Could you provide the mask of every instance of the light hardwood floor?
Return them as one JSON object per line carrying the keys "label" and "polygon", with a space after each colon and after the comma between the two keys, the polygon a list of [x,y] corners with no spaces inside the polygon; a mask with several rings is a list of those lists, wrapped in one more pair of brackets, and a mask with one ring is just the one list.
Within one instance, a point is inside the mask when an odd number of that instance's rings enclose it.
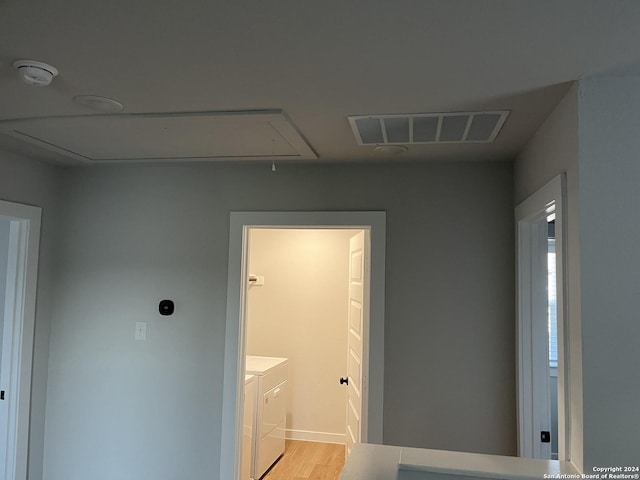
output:
{"label": "light hardwood floor", "polygon": [[291,440],[287,440],[284,455],[268,473],[261,480],[337,480],[345,464],[345,446],[343,445]]}

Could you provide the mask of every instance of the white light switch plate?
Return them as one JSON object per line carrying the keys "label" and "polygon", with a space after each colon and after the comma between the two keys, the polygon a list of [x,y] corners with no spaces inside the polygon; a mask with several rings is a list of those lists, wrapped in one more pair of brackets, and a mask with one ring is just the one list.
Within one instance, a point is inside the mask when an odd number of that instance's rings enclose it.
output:
{"label": "white light switch plate", "polygon": [[135,331],[135,337],[134,337],[136,341],[145,341],[146,339],[146,335],[147,323],[145,322],[136,322]]}

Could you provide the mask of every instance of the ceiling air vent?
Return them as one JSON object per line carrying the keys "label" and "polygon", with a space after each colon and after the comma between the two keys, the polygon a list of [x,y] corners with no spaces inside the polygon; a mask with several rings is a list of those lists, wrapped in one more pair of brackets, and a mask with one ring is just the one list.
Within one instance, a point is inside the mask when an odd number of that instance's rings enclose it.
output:
{"label": "ceiling air vent", "polygon": [[413,114],[375,115],[349,116],[348,118],[357,141],[359,145],[410,144],[457,143],[486,143],[493,142],[500,131],[510,111],[485,111],[483,112],[469,112]]}

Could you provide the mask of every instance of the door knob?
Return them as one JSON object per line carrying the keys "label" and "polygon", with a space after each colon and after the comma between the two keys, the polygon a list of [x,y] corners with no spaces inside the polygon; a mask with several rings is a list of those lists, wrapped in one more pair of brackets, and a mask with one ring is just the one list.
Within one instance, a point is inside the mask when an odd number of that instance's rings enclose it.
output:
{"label": "door knob", "polygon": [[341,386],[343,384],[347,384],[347,385],[349,384],[348,377],[346,378],[342,377],[340,378],[340,382]]}

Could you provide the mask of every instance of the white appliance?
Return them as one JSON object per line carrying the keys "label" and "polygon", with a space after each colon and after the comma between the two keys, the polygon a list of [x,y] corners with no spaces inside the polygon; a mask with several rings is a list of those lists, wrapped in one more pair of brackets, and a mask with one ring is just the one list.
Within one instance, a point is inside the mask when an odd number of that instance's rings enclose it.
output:
{"label": "white appliance", "polygon": [[244,410],[243,416],[242,441],[241,466],[241,480],[251,480],[251,470],[253,458],[253,453],[255,441],[254,435],[255,429],[256,404],[257,396],[257,387],[258,381],[254,375],[245,375],[245,385],[243,406]]}
{"label": "white appliance", "polygon": [[257,376],[257,397],[255,421],[252,472],[251,479],[258,480],[275,463],[284,452],[285,444],[286,413],[287,409],[285,390],[287,382],[288,370],[288,359],[275,357],[246,356],[246,364],[245,373]]}

